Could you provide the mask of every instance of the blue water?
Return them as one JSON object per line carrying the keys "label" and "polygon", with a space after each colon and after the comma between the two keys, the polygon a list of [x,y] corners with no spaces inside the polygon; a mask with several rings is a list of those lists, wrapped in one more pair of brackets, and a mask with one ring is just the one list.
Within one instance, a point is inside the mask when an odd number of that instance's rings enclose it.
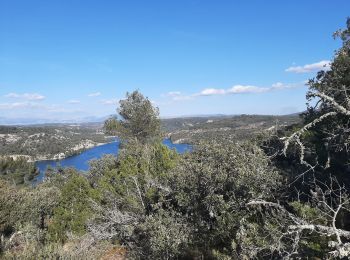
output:
{"label": "blue water", "polygon": [[[47,167],[50,166],[54,168],[58,166],[65,167],[73,167],[81,171],[87,171],[89,168],[89,161],[93,159],[97,159],[102,157],[107,154],[112,154],[117,155],[119,148],[119,141],[115,141],[117,142],[113,142],[99,146],[91,148],[77,155],[72,156],[61,160],[50,160],[36,161],[35,166],[39,169],[40,173],[36,180],[40,182],[44,178]],[[173,144],[170,139],[166,139],[162,142],[171,149],[175,149],[177,152],[181,154],[187,151],[191,151],[193,146],[186,144]]]}

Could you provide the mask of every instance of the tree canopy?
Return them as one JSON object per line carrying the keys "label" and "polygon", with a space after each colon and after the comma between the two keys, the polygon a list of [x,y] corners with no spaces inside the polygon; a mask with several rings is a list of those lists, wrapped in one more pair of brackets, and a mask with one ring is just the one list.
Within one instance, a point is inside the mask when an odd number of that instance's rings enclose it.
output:
{"label": "tree canopy", "polygon": [[134,91],[131,93],[127,93],[125,99],[119,101],[119,107],[117,110],[120,119],[115,118],[111,118],[105,122],[105,128],[107,132],[112,134],[117,135],[123,140],[136,140],[142,143],[146,143],[159,137],[161,132],[160,127],[159,111],[158,108],[154,107],[149,99],[145,97],[138,91]]}

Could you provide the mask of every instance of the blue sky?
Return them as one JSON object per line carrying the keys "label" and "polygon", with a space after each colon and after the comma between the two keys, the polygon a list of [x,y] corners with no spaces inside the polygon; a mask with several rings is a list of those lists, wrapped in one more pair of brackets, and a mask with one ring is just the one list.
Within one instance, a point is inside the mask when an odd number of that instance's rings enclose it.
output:
{"label": "blue sky", "polygon": [[284,114],[305,110],[306,80],[315,76],[315,72],[330,61],[341,42],[332,39],[332,33],[340,28],[344,28],[346,19],[350,14],[350,0],[304,0],[282,1],[278,0],[202,1],[197,0],[161,1],[74,0],[46,1],[36,1],[0,0],[0,118],[41,118],[54,120],[83,118],[93,116],[104,116],[114,113],[117,101],[125,96],[126,91],[138,89],[147,96],[160,108],[161,117],[204,114]]}

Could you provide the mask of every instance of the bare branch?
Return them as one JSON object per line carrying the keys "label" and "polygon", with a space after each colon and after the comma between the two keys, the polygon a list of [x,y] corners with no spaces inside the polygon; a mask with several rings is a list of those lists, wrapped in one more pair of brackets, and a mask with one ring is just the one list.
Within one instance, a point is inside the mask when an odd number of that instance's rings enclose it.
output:
{"label": "bare branch", "polygon": [[[253,200],[245,205],[250,207],[257,206],[264,206],[278,210],[291,221],[295,224],[291,225],[287,225],[287,230],[283,232],[279,241],[282,243],[283,238],[287,237],[291,244],[292,248],[290,252],[283,252],[288,256],[294,255],[303,232],[314,232],[329,239],[334,236],[336,240],[329,242],[329,247],[336,250],[328,252],[332,256],[339,256],[343,257],[350,256],[350,243],[344,243],[342,239],[349,240],[350,238],[350,231],[342,229],[336,227],[336,222],[338,215],[341,210],[346,210],[350,203],[350,200],[347,192],[344,186],[341,186],[335,178],[330,178],[330,184],[322,183],[314,179],[315,191],[311,191],[312,198],[316,203],[318,209],[322,215],[328,218],[329,225],[325,225],[310,223],[310,220],[306,220],[290,212],[280,204],[261,200]],[[321,188],[321,183],[324,189]]]}
{"label": "bare branch", "polygon": [[[283,150],[283,154],[286,155],[288,147],[289,147],[291,141],[300,139],[299,138],[304,132],[308,131],[308,130],[324,120],[325,118],[337,115],[337,113],[335,112],[329,112],[325,114],[316,119],[311,122],[307,124],[299,130],[295,132],[289,137],[280,138],[282,139],[280,140],[285,140],[285,146]],[[303,150],[305,150],[305,148],[300,148]],[[300,143],[299,144],[300,146]]]}
{"label": "bare branch", "polygon": [[[314,92],[310,95],[316,96],[326,101],[332,105],[332,107],[340,113],[345,115],[350,116],[350,111],[343,106],[336,102],[335,99],[323,93],[320,92],[316,93]],[[348,103],[348,100],[347,101]]]}

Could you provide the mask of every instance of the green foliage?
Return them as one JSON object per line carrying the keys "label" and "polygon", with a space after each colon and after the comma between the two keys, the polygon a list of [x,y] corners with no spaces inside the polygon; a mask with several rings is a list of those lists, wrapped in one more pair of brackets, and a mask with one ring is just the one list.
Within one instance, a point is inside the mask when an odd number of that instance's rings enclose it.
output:
{"label": "green foliage", "polygon": [[327,225],[327,220],[319,209],[315,207],[311,207],[310,205],[301,203],[300,201],[294,201],[289,203],[293,208],[298,216],[305,220],[309,222],[310,223]]}
{"label": "green foliage", "polygon": [[120,101],[120,107],[118,108],[118,112],[121,118],[120,120],[113,118],[110,119],[105,122],[105,129],[110,133],[117,135],[125,140],[135,139],[141,143],[145,143],[156,138],[160,136],[160,126],[159,113],[158,108],[154,108],[150,100],[137,91],[131,93],[127,93],[126,99]]}
{"label": "green foliage", "polygon": [[[314,158],[317,157],[318,163],[325,168],[329,170],[326,173],[330,172],[349,184],[350,180],[346,175],[349,175],[349,171],[346,166],[349,162],[349,156],[348,145],[350,141],[349,129],[350,127],[349,116],[342,113],[334,106],[334,101],[348,111],[350,110],[349,96],[350,86],[350,17],[347,21],[347,26],[344,30],[340,30],[335,33],[335,37],[339,37],[342,41],[342,47],[336,53],[329,70],[318,72],[317,76],[309,81],[309,90],[307,95],[308,101],[318,100],[317,105],[309,104],[308,109],[304,115],[304,119],[305,123],[309,123],[317,118],[330,112],[336,112],[336,115],[323,120],[310,130],[312,136],[303,136],[303,141],[308,149],[314,152]],[[319,98],[319,94],[324,95],[333,100],[332,102],[323,98]],[[317,170],[324,173],[326,171],[321,167]]]}
{"label": "green foliage", "polygon": [[0,234],[11,234],[13,231],[16,224],[21,221],[25,220],[25,215],[23,213],[22,206],[25,200],[25,191],[22,189],[18,190],[14,187],[10,185],[6,182],[0,179],[0,206],[1,204],[0,211]]}
{"label": "green foliage", "polygon": [[109,243],[103,242],[99,242],[94,247],[90,246],[91,237],[86,237],[72,238],[69,242],[64,245],[60,243],[48,243],[45,238],[47,232],[29,224],[19,227],[20,231],[12,235],[11,240],[5,240],[6,250],[0,257],[2,259],[61,259],[104,259],[104,253],[105,254],[115,247]]}
{"label": "green foliage", "polygon": [[[160,144],[144,145],[137,143],[127,143],[118,160],[116,169],[108,169],[102,174],[94,174],[102,177],[98,181],[96,187],[103,194],[101,203],[107,207],[101,212],[109,212],[106,216],[118,216],[118,218],[105,217],[98,217],[90,226],[92,231],[102,237],[109,236],[121,242],[135,244],[136,248],[130,248],[137,255],[145,255],[151,259],[165,257],[170,259],[182,256],[205,256],[220,255],[234,256],[235,251],[231,245],[236,238],[235,234],[240,224],[240,220],[248,213],[241,207],[252,198],[271,198],[279,183],[277,171],[271,166],[269,160],[257,146],[249,142],[240,144],[230,143],[225,144],[214,142],[198,146],[194,152],[179,160],[172,151]],[[135,218],[132,229],[128,222]]]}
{"label": "green foliage", "polygon": [[164,145],[160,143],[146,144],[141,144],[137,142],[128,142],[120,152],[116,163],[117,167],[104,169],[98,171],[94,171],[94,176],[102,176],[94,181],[94,185],[105,200],[109,200],[116,197],[125,207],[130,208],[137,209],[141,211],[151,209],[153,203],[159,199],[159,188],[165,183],[168,172],[175,167],[178,160],[178,156],[175,151],[169,149]]}
{"label": "green foliage", "polygon": [[99,159],[91,160],[89,163],[89,173],[88,177],[90,184],[94,187],[96,187],[97,183],[107,172],[117,168],[117,159],[115,155],[106,155]]}
{"label": "green foliage", "polygon": [[174,206],[181,212],[187,216],[187,219],[195,231],[193,235],[194,239],[192,242],[194,247],[199,249],[203,252],[209,248],[215,249],[219,252],[230,247],[241,218],[247,213],[241,207],[252,198],[263,198],[267,199],[273,197],[273,192],[279,185],[279,179],[277,171],[271,166],[269,160],[257,146],[249,142],[243,143],[227,143],[225,144],[212,142],[196,147],[195,151],[182,160],[172,174],[170,183],[172,192]]}
{"label": "green foliage", "polygon": [[46,240],[46,230],[54,209],[57,205],[60,193],[58,188],[41,184],[34,189],[31,188],[15,187],[4,181],[0,181],[0,237],[2,237],[0,245],[0,253],[4,250],[11,255],[13,254],[12,259],[17,255],[18,251],[30,251],[35,249],[32,248],[33,244],[39,244]]}
{"label": "green foliage", "polygon": [[[121,151],[116,162],[111,162],[112,167],[93,168],[94,179],[93,185],[99,193],[99,200],[98,213],[90,224],[90,231],[98,237],[109,237],[114,241],[121,243],[136,245],[130,247],[130,254],[139,257],[143,255],[150,259],[158,258],[165,254],[170,258],[180,253],[187,243],[188,229],[181,215],[174,212],[161,210],[161,204],[165,204],[165,194],[168,190],[167,181],[169,172],[175,167],[179,159],[177,154],[159,142],[143,144],[139,142],[128,142]],[[107,158],[103,159],[110,162]],[[97,165],[98,161],[93,163]]]}
{"label": "green foliage", "polygon": [[192,231],[182,216],[172,211],[159,210],[157,213],[147,216],[144,222],[139,227],[149,238],[144,240],[144,244],[140,243],[144,250],[143,252],[146,253],[148,259],[175,259],[180,256],[184,256],[189,244]]}
{"label": "green foliage", "polygon": [[90,200],[93,196],[88,180],[84,177],[76,173],[71,175],[69,179],[62,188],[60,198],[57,206],[54,210],[54,215],[49,226],[49,231],[51,240],[64,242],[67,238],[67,233],[71,234],[80,235],[84,234],[86,231],[86,221],[91,215],[91,211]]}
{"label": "green foliage", "polygon": [[30,184],[38,174],[39,173],[37,169],[35,167],[34,163],[31,162],[27,162],[27,158],[21,157],[14,159],[10,157],[0,157],[0,178],[8,181],[15,185],[19,185]]}

